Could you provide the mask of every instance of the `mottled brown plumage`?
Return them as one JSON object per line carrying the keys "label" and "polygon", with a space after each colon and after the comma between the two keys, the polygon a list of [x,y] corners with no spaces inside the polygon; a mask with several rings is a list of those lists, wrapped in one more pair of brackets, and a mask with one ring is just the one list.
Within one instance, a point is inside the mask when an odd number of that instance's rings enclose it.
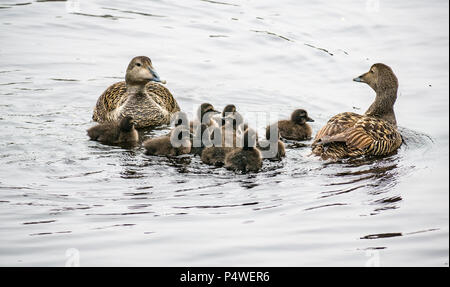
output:
{"label": "mottled brown plumage", "polygon": [[[281,137],[288,140],[297,140],[295,141],[307,140],[311,138],[312,131],[311,127],[306,123],[315,121],[309,117],[307,111],[300,109],[296,109],[291,115],[291,120],[282,120],[278,121],[278,129]],[[266,133],[270,129],[270,125],[266,129]]]}
{"label": "mottled brown plumage", "polygon": [[87,130],[88,136],[93,140],[101,142],[107,144],[128,144],[133,145],[137,143],[139,139],[138,133],[134,127],[133,120],[130,116],[122,118],[120,122],[115,122],[99,124]]}
{"label": "mottled brown plumage", "polygon": [[115,121],[125,116],[129,115],[133,117],[137,128],[151,127],[169,124],[170,116],[174,113],[180,110],[178,104],[168,89],[155,82],[162,82],[153,67],[150,59],[143,56],[133,58],[128,67],[126,74],[126,81],[116,83],[107,88],[105,92],[98,99],[93,115],[93,120],[101,123]]}
{"label": "mottled brown plumage", "polygon": [[363,155],[374,155],[378,156],[390,154],[398,149],[403,141],[401,135],[398,131],[393,107],[397,97],[398,81],[391,68],[383,64],[376,64],[371,67],[370,71],[353,80],[366,83],[376,91],[376,98],[374,102],[369,108],[364,115],[348,112],[339,114],[331,118],[328,122],[317,134],[312,146],[314,154],[326,159],[336,159],[348,157],[355,157]]}

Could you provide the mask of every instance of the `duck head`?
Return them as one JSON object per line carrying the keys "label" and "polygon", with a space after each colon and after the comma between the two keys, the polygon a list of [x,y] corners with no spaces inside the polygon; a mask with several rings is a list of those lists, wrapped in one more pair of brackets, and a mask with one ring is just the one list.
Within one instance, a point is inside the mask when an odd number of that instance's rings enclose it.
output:
{"label": "duck head", "polygon": [[220,114],[220,112],[216,110],[215,109],[213,105],[209,103],[203,103],[199,108],[197,115],[199,116],[199,120],[203,123],[209,123],[209,122],[215,114]]}
{"label": "duck head", "polygon": [[128,132],[132,130],[134,126],[133,118],[131,116],[127,116],[123,118],[122,118],[119,123],[119,127],[122,132]]}
{"label": "duck head", "polygon": [[396,76],[390,67],[386,65],[381,63],[373,64],[368,72],[354,79],[355,82],[359,82],[368,84],[376,93],[381,92],[384,90],[394,89],[397,90],[398,86],[398,80]]}
{"label": "duck head", "polygon": [[224,108],[222,113],[222,117],[225,117],[230,114],[234,114],[237,110],[235,105],[231,104],[229,105],[228,105]]}
{"label": "duck head", "polygon": [[125,80],[128,85],[144,85],[150,81],[157,82],[165,83],[165,81],[161,81],[160,77],[153,67],[150,58],[143,56],[139,56],[132,59],[127,68]]}
{"label": "duck head", "polygon": [[314,120],[308,116],[308,114],[306,110],[302,109],[298,109],[294,111],[291,116],[291,121],[292,121],[297,124],[302,125],[306,123],[307,122],[314,122]]}
{"label": "duck head", "polygon": [[377,117],[387,121],[396,126],[397,123],[394,111],[394,105],[397,99],[398,79],[390,67],[381,63],[373,64],[368,72],[354,79],[354,81],[368,84],[376,93],[376,98],[365,114],[371,116]]}

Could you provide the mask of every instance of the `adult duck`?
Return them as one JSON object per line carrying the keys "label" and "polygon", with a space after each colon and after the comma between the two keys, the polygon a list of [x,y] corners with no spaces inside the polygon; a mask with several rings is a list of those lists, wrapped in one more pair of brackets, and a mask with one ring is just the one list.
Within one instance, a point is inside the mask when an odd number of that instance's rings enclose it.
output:
{"label": "adult duck", "polygon": [[397,128],[397,124],[394,109],[394,105],[397,98],[398,84],[398,80],[391,68],[385,64],[377,63],[372,66],[368,72],[354,79],[354,81],[368,84],[376,93],[375,100],[366,112],[362,115],[349,112],[339,114],[331,118],[328,122],[317,134],[312,145],[312,153],[325,159],[336,159],[369,155],[381,156],[390,154],[396,151],[402,145],[402,138]]}
{"label": "adult duck", "polygon": [[93,115],[93,120],[100,123],[117,121],[124,117],[129,116],[133,118],[136,128],[153,127],[169,124],[171,116],[180,110],[178,104],[168,89],[157,83],[164,83],[154,69],[151,60],[147,57],[143,56],[139,56],[132,59],[128,66],[125,78],[125,82],[119,82],[112,85],[99,97]]}

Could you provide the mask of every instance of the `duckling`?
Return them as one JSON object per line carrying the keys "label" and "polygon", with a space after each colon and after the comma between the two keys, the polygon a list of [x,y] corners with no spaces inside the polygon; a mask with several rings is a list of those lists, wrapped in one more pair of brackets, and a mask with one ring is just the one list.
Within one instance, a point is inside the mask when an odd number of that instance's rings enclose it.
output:
{"label": "duckling", "polygon": [[[314,120],[309,117],[307,111],[303,109],[296,109],[291,115],[291,120],[284,120],[278,121],[278,129],[282,138],[289,140],[294,140],[298,141],[311,139],[312,129],[306,122],[314,122]],[[270,125],[266,128],[266,132],[270,129]]]}
{"label": "duckling", "polygon": [[[223,166],[225,163],[225,158],[227,154],[233,150],[237,145],[237,130],[243,120],[232,115],[229,115],[223,119],[223,125],[221,129],[216,133],[211,134],[214,136],[219,133],[221,141],[214,141],[214,137],[213,139],[215,145],[204,149],[201,155],[201,159],[203,163],[210,165],[219,166]],[[215,131],[219,130],[216,126]]]}
{"label": "duckling", "polygon": [[246,172],[258,172],[262,167],[262,156],[260,151],[256,147],[256,133],[251,129],[247,129],[244,133],[244,144],[242,148],[236,148],[226,155],[225,162],[225,167],[230,170]]}
{"label": "duckling", "polygon": [[[286,156],[285,144],[280,140],[280,134],[278,130],[277,135],[277,137],[271,138],[270,128],[266,129],[266,139],[263,145],[263,147],[258,141],[257,143],[257,147],[262,153],[264,158],[266,158],[270,160],[279,161]],[[271,150],[271,148],[274,144],[277,145],[277,149]]]}
{"label": "duckling", "polygon": [[135,144],[139,141],[139,136],[137,131],[134,126],[133,117],[127,116],[120,120],[120,122],[115,122],[99,124],[87,130],[88,136],[93,140],[101,142],[107,144]]}
{"label": "duckling", "polygon": [[185,154],[189,154],[191,151],[191,143],[189,134],[189,130],[183,125],[179,125],[168,135],[150,139],[146,140],[143,145],[146,150],[146,155],[169,156],[177,156]]}
{"label": "duckling", "polygon": [[195,155],[201,156],[206,146],[210,144],[211,139],[210,138],[210,134],[211,132],[207,125],[203,124],[200,126],[196,126],[196,128],[193,133],[189,134],[191,135],[190,139],[192,147],[191,150],[191,154]]}
{"label": "duckling", "polygon": [[348,112],[342,113],[332,117],[322,129],[317,134],[312,145],[312,154],[319,156],[323,159],[330,159],[335,160],[348,157],[356,157],[364,155],[372,155],[379,156],[391,154],[397,150],[402,144],[402,138],[397,128],[397,124],[394,109],[394,105],[397,98],[398,84],[398,80],[392,69],[388,66],[381,63],[373,64],[368,72],[354,79],[354,81],[368,84],[376,93],[375,99],[364,115]]}
{"label": "duckling", "polygon": [[201,124],[205,124],[209,127],[210,126],[218,126],[216,122],[214,121],[213,117],[218,114],[220,114],[220,112],[216,110],[215,109],[213,105],[209,103],[202,103],[198,109],[197,114],[197,118],[193,121],[190,122],[190,131],[192,134],[194,130],[194,126],[200,126]]}
{"label": "duckling", "polygon": [[132,59],[128,66],[124,82],[115,83],[105,90],[105,91],[99,98],[93,113],[93,120],[102,123],[115,121],[129,115],[133,117],[136,128],[153,127],[169,124],[171,115],[180,110],[178,104],[168,89],[157,83],[164,83],[154,69],[151,60],[147,57],[143,56],[139,56]]}

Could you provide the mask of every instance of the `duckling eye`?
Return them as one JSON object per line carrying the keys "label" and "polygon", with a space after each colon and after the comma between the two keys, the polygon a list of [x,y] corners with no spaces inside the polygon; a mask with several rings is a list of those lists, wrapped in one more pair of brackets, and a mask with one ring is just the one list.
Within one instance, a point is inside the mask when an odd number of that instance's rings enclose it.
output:
{"label": "duckling eye", "polygon": [[136,63],[136,66],[140,67],[141,65],[141,63]]}

